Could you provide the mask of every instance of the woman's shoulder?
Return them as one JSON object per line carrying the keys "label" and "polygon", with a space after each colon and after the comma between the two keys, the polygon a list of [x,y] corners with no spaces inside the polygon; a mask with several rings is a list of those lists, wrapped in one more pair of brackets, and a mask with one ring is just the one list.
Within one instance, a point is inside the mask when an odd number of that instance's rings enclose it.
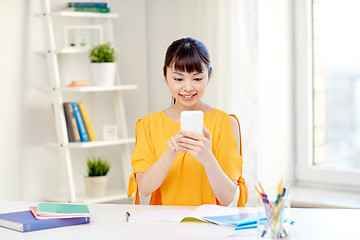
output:
{"label": "woman's shoulder", "polygon": [[141,123],[139,122],[146,124],[150,124],[159,120],[160,118],[161,120],[164,116],[164,115],[163,111],[156,111],[158,112],[153,112],[142,117],[143,118],[138,119],[137,123]]}
{"label": "woman's shoulder", "polygon": [[227,112],[223,110],[217,108],[213,108],[212,110],[208,112],[208,115],[212,117],[210,118],[223,119],[229,119],[229,116],[235,116],[234,114],[230,114]]}

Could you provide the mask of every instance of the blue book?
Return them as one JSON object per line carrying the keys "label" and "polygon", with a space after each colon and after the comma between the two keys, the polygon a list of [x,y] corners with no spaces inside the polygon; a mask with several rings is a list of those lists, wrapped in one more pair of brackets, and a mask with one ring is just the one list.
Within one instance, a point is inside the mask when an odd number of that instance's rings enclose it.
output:
{"label": "blue book", "polygon": [[[203,217],[203,219],[209,222],[224,226],[230,227],[235,229],[237,230],[251,228],[256,228],[258,216],[257,213],[241,213],[237,214],[229,215],[217,216]],[[266,220],[266,216],[264,216],[259,219],[261,220]]]}
{"label": "blue book", "polygon": [[68,2],[66,5],[66,7],[107,7],[107,3],[103,2]]}
{"label": "blue book", "polygon": [[81,224],[90,223],[90,217],[69,218],[53,219],[43,219],[39,220],[34,217],[30,210],[28,211],[12,212],[8,213],[0,214],[0,227],[2,227],[14,230],[21,232],[25,232],[34,231],[53,228],[62,227]]}
{"label": "blue book", "polygon": [[76,120],[79,130],[80,137],[82,142],[86,142],[89,141],[89,137],[83,120],[78,104],[75,102],[73,102],[73,109],[75,116]]}

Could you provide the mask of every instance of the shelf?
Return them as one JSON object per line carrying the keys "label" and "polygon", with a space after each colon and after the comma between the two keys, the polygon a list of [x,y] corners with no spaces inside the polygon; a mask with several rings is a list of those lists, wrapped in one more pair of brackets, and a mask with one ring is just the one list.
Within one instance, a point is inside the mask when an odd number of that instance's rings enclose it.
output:
{"label": "shelf", "polygon": [[93,92],[112,91],[131,90],[135,90],[137,89],[137,85],[115,85],[113,86],[96,86],[78,87],[63,87],[62,86],[61,91],[66,92]]}
{"label": "shelf", "polygon": [[[97,86],[77,87],[62,87],[59,89],[63,92],[70,92],[81,93],[96,92],[100,92],[119,91],[131,90],[135,90],[139,87],[136,85],[115,85],[113,86]],[[45,91],[49,91],[54,90],[54,88],[46,87],[39,87],[39,89]]]}
{"label": "shelf", "polygon": [[71,48],[63,48],[59,50],[54,51],[59,54],[65,54],[82,53],[88,53],[90,52],[90,48],[88,47],[81,47],[83,48],[78,47],[75,47]]}
{"label": "shelf", "polygon": [[[90,60],[86,61],[79,61],[71,56],[81,57],[82,58],[89,54],[91,43],[83,46],[77,45],[73,47],[69,45],[60,43],[58,37],[55,33],[61,31],[71,24],[79,24],[75,26],[87,28],[92,28],[90,23],[95,23],[102,26],[105,31],[99,31],[99,40],[104,39],[115,45],[113,23],[113,19],[120,16],[116,13],[102,13],[65,11],[66,9],[54,12],[51,9],[51,0],[42,0],[43,4],[43,8],[41,14],[37,14],[44,20],[46,36],[46,43],[44,48],[36,52],[46,58],[49,67],[48,72],[49,81],[48,86],[38,87],[52,97],[49,101],[52,105],[55,118],[55,122],[57,138],[54,138],[54,143],[45,143],[44,146],[51,147],[57,150],[66,171],[67,185],[66,194],[58,196],[48,197],[47,200],[65,202],[71,201],[76,202],[95,203],[117,201],[117,200],[126,201],[132,198],[127,198],[126,191],[128,175],[131,171],[130,166],[128,162],[131,157],[130,149],[131,145],[135,143],[135,137],[127,137],[126,115],[123,100],[123,95],[118,91],[129,90],[134,90],[138,88],[136,85],[121,85],[119,79],[119,73],[113,80],[120,84],[109,86],[95,86],[69,87],[68,84],[75,79],[71,76],[75,74],[70,66],[74,64],[79,64],[83,67],[78,68],[76,76],[82,75],[85,66],[90,66]],[[104,140],[84,142],[68,142],[68,135],[66,118],[62,103],[69,101],[75,101],[82,98],[87,93],[96,98],[92,105],[94,105],[94,112],[103,106],[99,104],[102,100],[93,93],[101,93],[102,96],[111,97],[113,102],[110,106],[114,108],[102,111],[102,115],[109,113],[110,117],[114,115],[116,124],[122,137],[114,140]],[[124,185],[114,191],[108,191],[107,195],[103,197],[89,198],[86,194],[82,194],[77,189],[75,181],[80,181],[75,176],[80,173],[73,172],[72,159],[78,150],[83,154],[95,150],[99,152],[104,152],[110,149],[98,149],[96,148],[111,146],[117,150],[112,154],[121,159],[121,167],[119,170],[123,172],[120,176]],[[69,79],[63,79],[61,75],[71,75]],[[101,127],[99,122],[97,127]],[[88,80],[89,76],[84,79]]]}
{"label": "shelf", "polygon": [[[80,193],[76,195],[76,202],[81,203],[101,203],[114,201],[121,200],[130,200],[133,198],[128,198],[126,193],[116,190],[112,190],[114,191],[108,191],[106,196],[100,197],[89,197],[84,193],[80,194]],[[45,201],[56,202],[68,202],[69,199],[64,195],[57,195],[53,196],[49,196],[45,198]]]}
{"label": "shelf", "polygon": [[[75,48],[64,48],[55,50],[53,51],[57,54],[76,54],[87,53],[87,55],[90,51],[90,48],[86,47],[80,48],[79,46],[78,48],[74,47]],[[41,55],[45,55],[49,53],[49,51],[43,50],[38,50],[40,51],[36,51],[36,53]]]}
{"label": "shelf", "polygon": [[62,11],[58,12],[53,12],[49,15],[56,17],[76,17],[93,18],[118,18],[119,15],[116,13],[105,13],[81,12],[65,11]]}
{"label": "shelf", "polygon": [[[70,148],[79,148],[84,149],[89,148],[102,147],[109,146],[120,145],[124,144],[135,143],[135,138],[120,138],[122,139],[110,140],[106,140],[108,141],[103,140],[99,141],[79,142],[71,142],[65,145],[66,146]],[[46,143],[45,146],[50,147],[60,147],[60,144],[58,143]]]}
{"label": "shelf", "polygon": [[[65,48],[53,50],[56,54],[82,54],[84,53],[89,54],[90,52],[90,48],[88,47],[69,47]],[[38,54],[43,55],[49,54],[48,53],[51,51],[43,50],[39,50],[35,52]],[[114,50],[117,51],[117,49]]]}

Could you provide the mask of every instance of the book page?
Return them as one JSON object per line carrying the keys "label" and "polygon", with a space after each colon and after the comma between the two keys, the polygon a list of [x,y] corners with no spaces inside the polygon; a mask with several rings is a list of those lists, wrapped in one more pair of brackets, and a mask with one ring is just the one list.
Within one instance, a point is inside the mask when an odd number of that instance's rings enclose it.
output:
{"label": "book page", "polygon": [[193,218],[204,221],[203,217],[208,216],[219,216],[235,214],[239,213],[238,209],[209,204],[205,204],[195,208],[196,209],[153,209],[145,210],[135,215],[130,217],[129,222],[150,222],[154,221],[159,222],[180,222],[183,220],[189,220],[189,218]]}
{"label": "book page", "polygon": [[129,221],[132,222],[175,222],[179,223],[185,217],[190,215],[193,210],[189,209],[148,209],[150,210],[145,210],[139,213],[134,216],[130,216]]}
{"label": "book page", "polygon": [[202,219],[203,217],[210,216],[217,216],[230,215],[239,213],[238,209],[237,208],[233,208],[216,205],[210,204],[205,204],[198,207],[190,213],[192,214],[187,217],[190,217]]}

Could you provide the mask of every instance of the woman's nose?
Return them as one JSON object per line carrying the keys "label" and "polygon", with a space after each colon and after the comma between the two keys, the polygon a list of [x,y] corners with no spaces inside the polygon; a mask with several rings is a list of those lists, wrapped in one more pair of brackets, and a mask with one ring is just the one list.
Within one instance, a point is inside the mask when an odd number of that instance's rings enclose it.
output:
{"label": "woman's nose", "polygon": [[184,87],[183,87],[185,91],[192,91],[193,89],[192,82],[190,81],[184,81]]}

